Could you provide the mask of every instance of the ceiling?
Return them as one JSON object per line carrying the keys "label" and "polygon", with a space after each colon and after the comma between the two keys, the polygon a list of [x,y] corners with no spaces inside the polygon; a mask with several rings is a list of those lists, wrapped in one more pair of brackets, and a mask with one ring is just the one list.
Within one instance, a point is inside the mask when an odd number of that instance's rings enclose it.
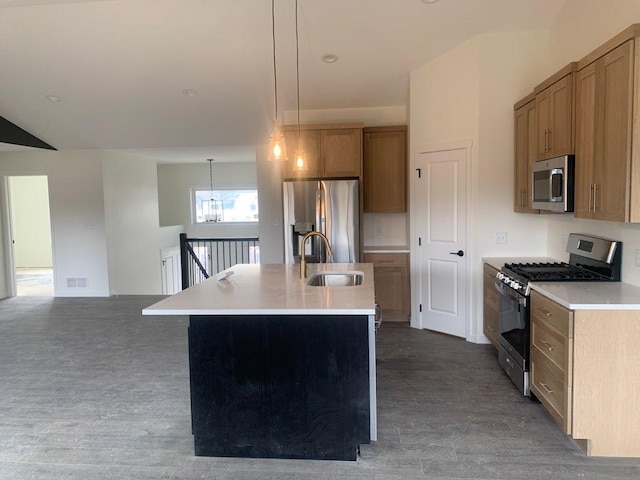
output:
{"label": "ceiling", "polygon": [[[274,95],[271,0],[0,0],[0,115],[58,149],[116,149],[153,157],[164,163],[199,162],[213,156],[218,161],[236,161],[255,158],[255,145],[265,143],[274,117]],[[300,106],[301,110],[407,105],[410,72],[479,33],[549,28],[564,4],[564,0],[440,0],[429,5],[425,0],[299,0]],[[279,113],[296,110],[295,0],[276,0],[275,17]],[[321,61],[322,54],[337,54],[340,60],[331,64]],[[186,90],[196,91],[191,97],[182,93]],[[0,150],[16,150],[5,144]],[[59,101],[48,101],[47,96],[57,97]]]}

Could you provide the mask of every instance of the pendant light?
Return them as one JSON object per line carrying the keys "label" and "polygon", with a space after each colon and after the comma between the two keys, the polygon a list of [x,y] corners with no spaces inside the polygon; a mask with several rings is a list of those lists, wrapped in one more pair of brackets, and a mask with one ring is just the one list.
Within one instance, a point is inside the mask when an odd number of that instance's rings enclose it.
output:
{"label": "pendant light", "polygon": [[277,83],[276,51],[275,30],[275,0],[272,0],[272,34],[273,56],[274,86],[275,114],[272,131],[270,136],[268,158],[269,161],[286,161],[288,158],[285,143],[285,139],[278,122],[278,106]]}
{"label": "pendant light", "polygon": [[307,163],[300,136],[300,103],[299,70],[299,51],[298,28],[298,0],[295,0],[295,23],[296,45],[296,75],[297,97],[297,122],[298,126],[297,145],[294,162],[293,169],[297,171],[305,171],[309,168]]}
{"label": "pendant light", "polygon": [[206,159],[209,163],[210,185],[210,199],[206,202],[202,202],[206,204],[206,208],[203,208],[204,217],[206,222],[220,222],[222,219],[222,200],[218,200],[214,198],[213,190],[213,186],[212,163],[215,159]]}

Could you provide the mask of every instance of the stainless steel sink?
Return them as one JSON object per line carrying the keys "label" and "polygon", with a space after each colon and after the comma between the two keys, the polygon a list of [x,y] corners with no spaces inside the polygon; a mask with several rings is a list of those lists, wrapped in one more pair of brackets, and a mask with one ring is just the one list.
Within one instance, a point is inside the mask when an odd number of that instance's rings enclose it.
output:
{"label": "stainless steel sink", "polygon": [[312,286],[325,286],[329,287],[346,286],[357,286],[363,284],[364,276],[363,272],[353,271],[346,272],[334,271],[320,271],[312,275],[307,281],[307,285]]}

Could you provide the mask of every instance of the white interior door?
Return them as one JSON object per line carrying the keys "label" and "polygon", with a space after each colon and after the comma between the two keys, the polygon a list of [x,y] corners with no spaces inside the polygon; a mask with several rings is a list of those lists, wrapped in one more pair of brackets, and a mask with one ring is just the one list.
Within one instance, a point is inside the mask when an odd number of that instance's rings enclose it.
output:
{"label": "white interior door", "polygon": [[467,323],[467,259],[465,250],[466,246],[466,170],[467,148],[419,153],[417,160],[417,167],[420,173],[416,183],[418,207],[415,219],[417,224],[420,289],[419,295],[421,322],[423,328],[461,337],[466,337]]}
{"label": "white interior door", "polygon": [[165,295],[172,295],[179,292],[181,288],[180,252],[179,247],[170,247],[161,250],[162,287],[162,293]]}

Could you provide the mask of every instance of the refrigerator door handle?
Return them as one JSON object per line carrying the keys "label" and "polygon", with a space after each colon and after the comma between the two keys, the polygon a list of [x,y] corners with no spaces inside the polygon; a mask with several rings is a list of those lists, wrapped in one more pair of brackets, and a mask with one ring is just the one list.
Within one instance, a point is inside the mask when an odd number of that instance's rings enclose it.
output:
{"label": "refrigerator door handle", "polygon": [[[328,195],[326,182],[321,180],[319,188],[320,194],[320,213],[321,219],[320,228],[320,232],[324,234],[329,240],[331,242],[330,234],[331,230],[330,218],[328,212],[327,201]],[[325,263],[331,261],[327,256],[326,249],[324,244],[319,237],[317,238],[318,244],[321,250],[321,258]]]}

